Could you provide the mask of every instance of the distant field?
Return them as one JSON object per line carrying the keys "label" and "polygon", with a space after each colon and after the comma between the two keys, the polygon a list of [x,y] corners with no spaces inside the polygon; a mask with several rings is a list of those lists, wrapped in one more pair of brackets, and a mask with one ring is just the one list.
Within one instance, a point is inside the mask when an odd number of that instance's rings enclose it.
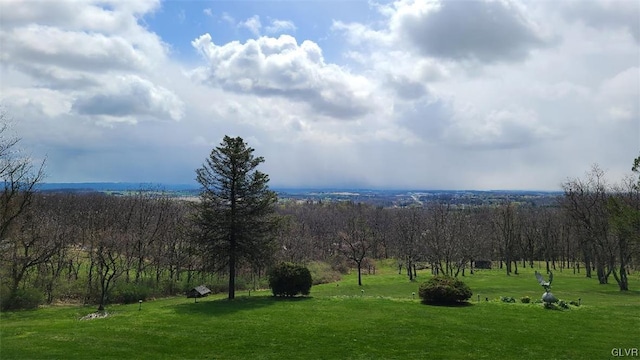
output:
{"label": "distant field", "polygon": [[[243,293],[231,303],[219,295],[198,300],[175,298],[144,302],[140,311],[138,304],[108,306],[109,316],[101,319],[78,320],[93,311],[96,307],[53,307],[0,314],[0,359],[9,359],[328,359],[611,359],[613,349],[640,348],[640,278],[636,272],[630,280],[630,292],[620,293],[615,284],[598,285],[597,281],[569,271],[556,272],[552,290],[556,296],[567,301],[581,299],[582,306],[565,311],[544,310],[540,304],[522,304],[518,301],[523,295],[538,299],[544,290],[536,283],[532,269],[521,269],[521,274],[508,277],[498,270],[484,270],[463,278],[474,292],[471,306],[441,307],[422,305],[417,297],[418,283],[429,276],[427,272],[419,273],[418,282],[411,283],[391,268],[382,268],[374,275],[364,275],[364,286],[358,287],[354,273],[340,282],[312,287],[311,297],[288,300],[275,299],[266,291]],[[500,296],[513,296],[519,303],[507,304],[499,301]]]}
{"label": "distant field", "polygon": [[[327,202],[338,201],[350,201],[367,203],[387,207],[417,205],[422,206],[428,203],[442,203],[456,205],[469,205],[473,206],[499,204],[507,200],[517,203],[526,203],[538,206],[557,206],[557,197],[562,195],[563,191],[494,190],[485,191],[475,190],[420,190],[400,189],[394,190],[372,189],[334,188],[284,188],[275,186],[271,189],[276,191],[280,201],[298,201],[305,202],[310,200]],[[96,192],[119,196],[136,194],[142,191],[147,194],[161,194],[174,198],[180,198],[190,200],[199,196],[200,185],[196,184],[131,183],[100,183],[46,183],[38,184],[38,190],[48,192],[69,192],[73,193]]]}

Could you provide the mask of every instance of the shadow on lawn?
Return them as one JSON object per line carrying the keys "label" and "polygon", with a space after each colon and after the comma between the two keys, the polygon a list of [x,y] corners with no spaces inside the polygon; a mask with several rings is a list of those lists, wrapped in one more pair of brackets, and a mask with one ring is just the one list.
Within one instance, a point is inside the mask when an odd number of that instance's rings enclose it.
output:
{"label": "shadow on lawn", "polygon": [[247,310],[251,310],[268,306],[278,303],[287,302],[296,302],[310,300],[312,297],[304,297],[282,298],[271,296],[257,296],[253,297],[245,296],[241,296],[231,300],[226,299],[208,300],[205,298],[200,298],[196,304],[191,298],[185,303],[172,306],[177,313],[188,314],[196,314],[217,316],[224,315]]}

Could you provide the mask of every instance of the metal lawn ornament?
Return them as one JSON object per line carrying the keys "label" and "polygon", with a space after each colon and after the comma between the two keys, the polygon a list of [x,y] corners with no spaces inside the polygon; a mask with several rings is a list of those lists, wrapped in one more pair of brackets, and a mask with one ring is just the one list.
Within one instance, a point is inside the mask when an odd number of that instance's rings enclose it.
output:
{"label": "metal lawn ornament", "polygon": [[550,292],[551,286],[551,284],[553,280],[553,273],[549,271],[549,281],[545,281],[543,277],[539,272],[535,271],[535,275],[540,285],[545,289],[545,293],[542,295],[542,299],[545,304],[549,304],[557,302],[559,300]]}

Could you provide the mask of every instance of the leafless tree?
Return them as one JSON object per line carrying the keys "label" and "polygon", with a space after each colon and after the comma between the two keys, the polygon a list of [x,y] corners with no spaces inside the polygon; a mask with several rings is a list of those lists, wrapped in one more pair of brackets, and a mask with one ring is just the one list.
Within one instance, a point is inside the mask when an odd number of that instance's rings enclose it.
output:
{"label": "leafless tree", "polygon": [[[0,108],[0,180],[2,184],[0,188],[0,250],[4,253],[0,257],[0,267],[4,268],[11,267],[10,297],[14,294],[24,274],[24,267],[33,267],[33,257],[29,260],[22,257],[21,253],[29,249],[37,239],[32,238],[22,233],[27,223],[19,218],[26,212],[32,200],[36,190],[36,186],[42,179],[44,175],[44,162],[38,166],[34,166],[31,160],[20,151],[19,144],[20,139],[12,135],[9,127],[10,121],[4,109]],[[37,257],[36,263],[45,260]]]}
{"label": "leafless tree", "polygon": [[607,284],[612,268],[607,268],[611,263],[611,259],[614,255],[610,245],[610,232],[609,215],[607,207],[607,186],[604,172],[595,164],[587,175],[585,179],[575,179],[569,180],[563,184],[564,194],[561,204],[572,220],[580,238],[579,245],[582,251],[586,270],[586,276],[591,278],[591,268],[595,267],[598,279],[601,284]]}
{"label": "leafless tree", "polygon": [[362,204],[357,204],[348,203],[344,204],[340,204],[338,211],[342,220],[342,225],[338,233],[339,242],[338,249],[348,260],[353,261],[356,265],[358,273],[358,285],[362,287],[362,268],[363,262],[375,247],[375,240],[369,222],[369,206]]}
{"label": "leafless tree", "polygon": [[425,252],[423,237],[426,232],[424,218],[424,210],[419,208],[404,208],[395,210],[394,226],[395,240],[394,254],[399,261],[399,266],[404,265],[410,281],[414,281],[416,274],[416,262],[424,258]]}
{"label": "leafless tree", "polygon": [[64,238],[60,232],[63,231],[48,214],[39,207],[30,207],[15,221],[11,231],[5,232],[9,239],[5,242],[8,251],[4,252],[3,261],[10,270],[9,274],[10,282],[10,294],[15,294],[28,271],[34,269],[50,260],[60,249]]}
{"label": "leafless tree", "polygon": [[[496,238],[501,261],[504,261],[507,276],[513,273],[518,275],[517,264],[517,252],[521,239],[522,231],[521,222],[516,205],[508,201],[495,208],[493,223]],[[515,267],[515,269],[512,268],[512,263]]]}
{"label": "leafless tree", "polygon": [[640,189],[636,184],[634,178],[629,177],[613,188],[613,193],[609,199],[607,205],[609,211],[612,233],[613,243],[617,257],[615,264],[610,265],[611,271],[621,291],[629,291],[628,274],[627,267],[632,261],[634,255],[638,255],[640,248]]}

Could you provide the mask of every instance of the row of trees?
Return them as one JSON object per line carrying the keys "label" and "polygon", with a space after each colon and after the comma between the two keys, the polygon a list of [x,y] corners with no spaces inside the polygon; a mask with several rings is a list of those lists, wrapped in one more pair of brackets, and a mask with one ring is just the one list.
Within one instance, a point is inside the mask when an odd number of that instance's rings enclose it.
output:
{"label": "row of trees", "polygon": [[[640,257],[640,185],[635,177],[614,186],[606,185],[603,172],[596,167],[583,179],[568,180],[564,185],[565,193],[554,207],[531,207],[508,201],[493,207],[463,207],[444,204],[430,204],[422,208],[382,208],[365,204],[343,203],[320,204],[277,203],[276,195],[268,187],[269,177],[256,169],[265,159],[253,155],[253,150],[240,138],[226,137],[195,174],[203,189],[199,201],[189,202],[170,198],[157,191],[144,191],[122,197],[99,194],[39,194],[33,190],[42,175],[41,168],[32,168],[27,160],[6,156],[9,152],[0,152],[5,187],[1,205],[0,252],[1,298],[5,308],[27,290],[43,293],[49,302],[57,298],[75,298],[105,306],[115,285],[144,285],[153,288],[156,293],[169,294],[183,289],[178,284],[191,284],[209,274],[221,274],[228,279],[229,299],[235,298],[236,280],[247,274],[260,276],[277,261],[300,263],[323,261],[338,268],[347,262],[357,270],[360,285],[362,272],[374,270],[373,259],[397,258],[399,272],[405,271],[410,280],[416,276],[418,268],[429,266],[434,274],[462,275],[473,270],[477,260],[497,260],[508,275],[518,273],[518,266],[533,266],[535,260],[545,260],[547,268],[573,269],[591,277],[594,270],[600,283],[607,283],[612,274],[621,290],[628,290],[627,271],[637,268]],[[10,150],[17,142],[10,142],[2,146]],[[638,170],[640,157],[633,166]]]}
{"label": "row of trees", "polygon": [[180,229],[187,213],[185,204],[168,199],[141,192],[133,196],[117,197],[98,194],[36,194],[27,210],[14,224],[8,236],[3,241],[2,265],[4,284],[2,296],[11,299],[19,294],[21,288],[37,288],[44,292],[47,301],[51,302],[55,296],[89,302],[97,302],[102,310],[112,286],[118,280],[137,283],[152,281],[155,286],[160,286],[163,279],[179,280],[184,270],[192,269],[195,265],[189,261],[189,245]]}
{"label": "row of trees", "polygon": [[[466,270],[473,272],[473,265],[478,260],[497,260],[507,275],[518,274],[518,266],[534,267],[534,260],[544,261],[547,271],[554,269],[572,269],[576,272],[584,271],[586,277],[592,277],[592,269],[596,270],[600,283],[607,284],[612,274],[622,291],[628,289],[627,273],[630,268],[637,268],[640,257],[640,200],[637,189],[630,188],[627,192],[607,192],[600,201],[591,201],[592,192],[585,189],[580,196],[569,190],[558,201],[558,207],[537,207],[527,206],[505,200],[503,204],[492,207],[456,207],[446,204],[431,204],[421,208],[378,208],[362,204],[345,203],[289,205],[280,210],[288,221],[287,234],[281,238],[280,257],[289,261],[303,262],[309,259],[330,259],[340,255],[351,261],[359,272],[367,260],[392,257],[398,260],[399,269],[404,268],[409,278],[414,279],[416,267],[429,266],[434,274],[465,275]],[[602,212],[597,215],[592,207],[599,206]],[[570,181],[565,186],[573,186],[579,182]]]}

